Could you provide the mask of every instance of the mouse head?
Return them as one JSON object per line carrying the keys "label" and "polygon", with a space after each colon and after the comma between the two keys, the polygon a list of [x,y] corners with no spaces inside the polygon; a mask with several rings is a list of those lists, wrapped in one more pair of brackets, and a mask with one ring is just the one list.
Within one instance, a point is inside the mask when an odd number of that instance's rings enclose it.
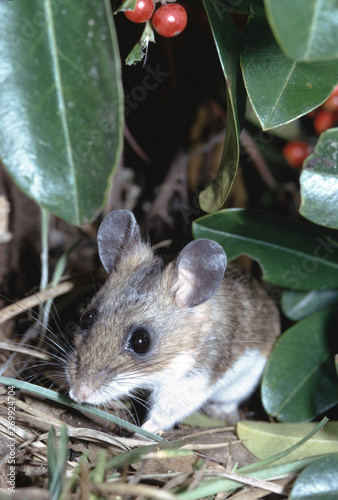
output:
{"label": "mouse head", "polygon": [[184,248],[175,261],[165,266],[162,260],[153,253],[149,245],[142,241],[139,228],[132,213],[119,209],[110,213],[103,221],[98,232],[98,250],[103,265],[109,276],[81,319],[80,326],[74,341],[74,350],[70,355],[67,371],[72,397],[79,402],[99,403],[126,395],[138,388],[152,389],[160,378],[163,371],[180,354],[189,352],[195,348],[196,340],[191,338],[194,331],[194,318],[200,324],[200,318],[195,312],[215,295],[223,278],[226,267],[226,256],[221,246],[211,240],[203,239],[193,241]]}
{"label": "mouse head", "polygon": [[[210,299],[218,289],[223,278],[227,262],[226,256],[222,247],[214,241],[206,239],[200,239],[192,242],[183,249],[176,261],[173,278],[177,280],[176,299],[182,306],[194,307]],[[132,213],[125,210],[117,210],[112,212],[103,220],[98,232],[98,245],[99,255],[103,265],[108,274],[116,272],[119,267],[123,267],[125,261],[129,263],[130,268],[139,267],[145,262],[153,263],[157,261],[148,245],[141,240],[139,227]]]}

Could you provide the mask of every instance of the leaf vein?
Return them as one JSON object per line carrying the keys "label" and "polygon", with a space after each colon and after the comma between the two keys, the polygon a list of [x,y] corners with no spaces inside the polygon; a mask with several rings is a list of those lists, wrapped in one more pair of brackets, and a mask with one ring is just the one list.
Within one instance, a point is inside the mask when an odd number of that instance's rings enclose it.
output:
{"label": "leaf vein", "polygon": [[279,106],[285,90],[289,82],[291,76],[294,71],[295,68],[297,63],[296,61],[293,61],[289,72],[285,79],[284,85],[279,93],[278,97],[274,106],[273,106],[266,122],[266,127],[270,121],[271,121],[272,117],[276,111],[277,107]]}
{"label": "leaf vein", "polygon": [[[75,199],[79,200],[75,171],[75,164],[72,149],[69,127],[67,117],[66,105],[63,92],[63,85],[60,65],[59,60],[58,47],[53,16],[53,10],[51,4],[52,0],[45,0],[45,8],[47,20],[47,27],[48,35],[51,51],[53,70],[55,81],[55,87],[58,104],[60,112],[60,117],[66,145],[66,153],[68,158],[71,174],[73,178],[74,184]],[[76,214],[76,219],[79,220],[79,208],[78,203],[74,203],[74,207]]]}

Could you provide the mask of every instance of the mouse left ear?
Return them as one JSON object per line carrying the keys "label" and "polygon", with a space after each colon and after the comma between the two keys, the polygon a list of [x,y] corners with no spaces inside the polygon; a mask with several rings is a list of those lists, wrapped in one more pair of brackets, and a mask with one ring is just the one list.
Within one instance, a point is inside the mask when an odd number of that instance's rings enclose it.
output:
{"label": "mouse left ear", "polygon": [[178,288],[176,294],[176,299],[180,305],[188,307],[194,307],[203,303],[210,299],[217,291],[223,279],[227,264],[227,257],[222,247],[217,243],[211,240],[205,239],[198,239],[188,244],[182,251],[178,257],[176,263],[176,268],[178,276]]}
{"label": "mouse left ear", "polygon": [[116,210],[109,213],[102,222],[99,228],[97,238],[99,255],[102,263],[107,273],[110,274],[116,267],[121,258],[122,254],[132,245],[138,244],[141,240],[139,227],[133,214],[126,210]]}

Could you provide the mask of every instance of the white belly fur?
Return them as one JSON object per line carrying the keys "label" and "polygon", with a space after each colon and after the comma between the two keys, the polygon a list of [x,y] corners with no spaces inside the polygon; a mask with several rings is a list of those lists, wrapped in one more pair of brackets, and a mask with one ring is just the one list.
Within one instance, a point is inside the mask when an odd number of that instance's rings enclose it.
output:
{"label": "white belly fur", "polygon": [[216,384],[214,392],[206,406],[206,411],[215,417],[222,417],[236,414],[239,404],[250,396],[259,382],[263,372],[267,359],[261,354],[259,350],[249,350],[243,354]]}

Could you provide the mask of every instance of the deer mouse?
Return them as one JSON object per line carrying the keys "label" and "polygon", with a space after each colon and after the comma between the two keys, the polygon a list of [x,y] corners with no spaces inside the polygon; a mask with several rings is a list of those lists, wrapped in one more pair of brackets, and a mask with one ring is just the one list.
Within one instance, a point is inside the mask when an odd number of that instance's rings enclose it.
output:
{"label": "deer mouse", "polygon": [[133,214],[125,210],[112,211],[103,221],[98,230],[98,250],[103,265],[109,276],[80,319],[80,326],[74,337],[74,348],[70,353],[66,368],[71,397],[77,402],[98,405],[115,400],[121,400],[142,388],[151,391],[149,412],[143,428],[151,432],[169,429],[193,412],[202,407],[212,416],[238,420],[238,405],[252,393],[258,383],[272,347],[280,331],[278,311],[274,303],[255,279],[230,263],[226,271],[227,259],[223,248],[215,242],[207,239],[198,239],[188,244],[174,261],[166,265],[140,237],[140,231]]}

